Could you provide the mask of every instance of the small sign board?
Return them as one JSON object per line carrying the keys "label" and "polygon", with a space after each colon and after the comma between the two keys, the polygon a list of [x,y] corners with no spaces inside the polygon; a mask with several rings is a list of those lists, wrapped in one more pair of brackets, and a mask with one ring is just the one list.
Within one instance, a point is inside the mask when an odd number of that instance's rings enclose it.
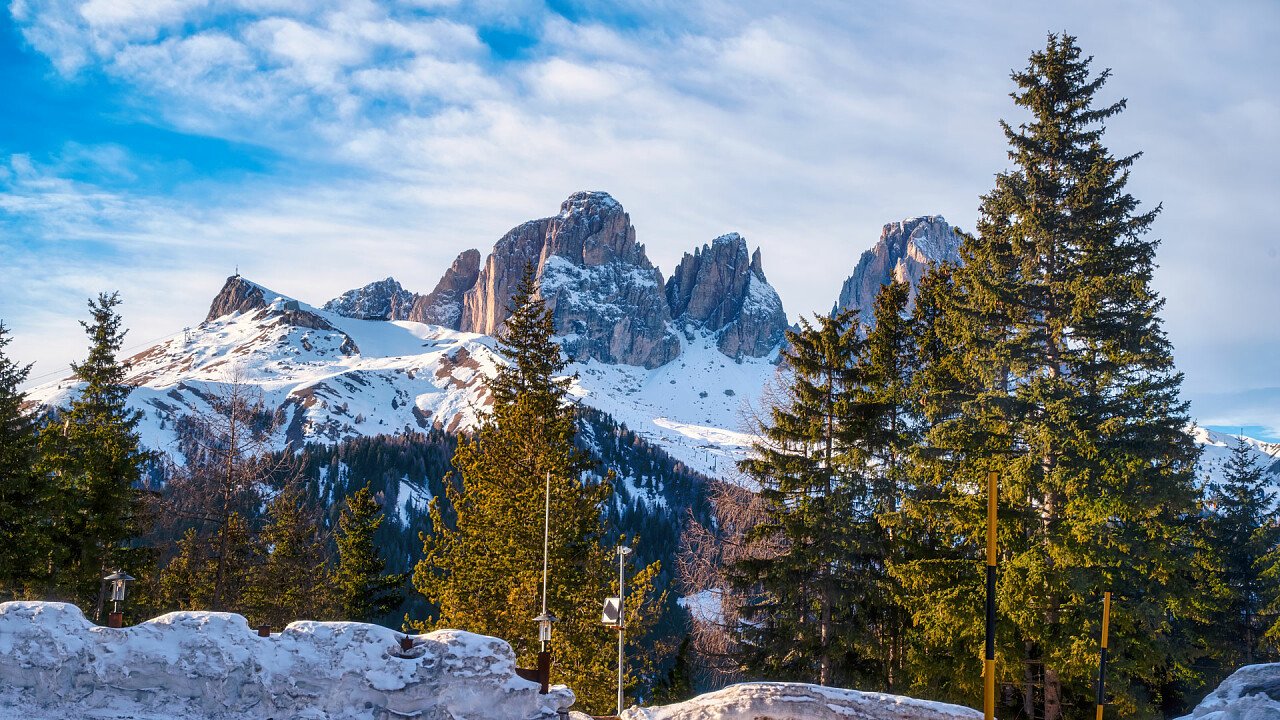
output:
{"label": "small sign board", "polygon": [[610,597],[605,599],[604,603],[602,620],[603,624],[616,626],[619,625],[621,600],[617,597]]}

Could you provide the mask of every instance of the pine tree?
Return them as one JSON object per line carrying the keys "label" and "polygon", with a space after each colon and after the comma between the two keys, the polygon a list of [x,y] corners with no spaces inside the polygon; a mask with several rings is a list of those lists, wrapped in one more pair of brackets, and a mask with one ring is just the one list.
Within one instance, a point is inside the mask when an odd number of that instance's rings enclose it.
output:
{"label": "pine tree", "polygon": [[[1193,582],[1195,501],[1192,473],[1199,453],[1185,431],[1187,406],[1179,397],[1180,382],[1158,315],[1163,302],[1150,287],[1156,242],[1144,237],[1157,211],[1138,212],[1138,201],[1124,190],[1136,155],[1113,157],[1102,144],[1103,122],[1123,110],[1124,101],[1098,107],[1094,100],[1110,73],[1093,76],[1073,37],[1050,35],[1045,50],[1033,54],[1027,70],[1014,73],[1014,103],[1030,112],[1032,120],[1015,128],[1002,122],[1015,168],[997,176],[995,188],[983,198],[977,234],[962,245],[946,327],[955,347],[939,379],[940,412],[960,410],[930,424],[926,442],[933,469],[926,498],[909,511],[918,522],[955,539],[938,550],[950,574],[926,579],[927,558],[903,574],[912,605],[952,619],[971,618],[954,636],[966,638],[980,634],[981,552],[984,537],[983,480],[991,470],[1000,474],[1000,627],[998,664],[1002,681],[1023,686],[1022,712],[1059,720],[1065,707],[1088,707],[1103,591],[1113,591],[1111,688],[1120,713],[1146,717],[1168,702],[1176,680],[1194,675],[1185,630],[1169,625],[1203,618],[1206,608]],[[954,657],[958,649],[943,640],[936,655],[964,665],[958,698],[974,703],[981,643],[972,643],[969,659]],[[1043,698],[1034,694],[1042,679]]]}
{"label": "pine tree", "polygon": [[43,521],[50,492],[47,479],[38,469],[37,417],[23,410],[24,395],[19,388],[27,377],[31,366],[18,364],[4,354],[4,349],[11,341],[8,329],[0,322],[0,597],[15,599],[24,596],[27,587],[42,574],[41,559],[47,556],[47,523]]}
{"label": "pine tree", "polygon": [[874,562],[882,551],[866,475],[852,457],[861,430],[852,398],[860,383],[855,362],[861,345],[851,310],[832,317],[816,317],[816,325],[802,318],[800,331],[789,331],[784,359],[790,372],[785,399],[771,408],[769,419],[761,425],[751,457],[738,465],[757,484],[769,518],[748,532],[747,541],[773,540],[783,551],[738,559],[728,576],[747,603],[739,610],[744,638],[737,646],[745,671],[770,678],[851,686],[861,684],[873,658],[867,609],[878,589]]}
{"label": "pine tree", "polygon": [[[209,610],[217,606],[229,611],[248,614],[245,597],[251,579],[259,576],[263,551],[248,520],[238,512],[231,512],[220,529],[216,543],[193,527],[187,529],[176,544],[176,553],[159,572],[158,606],[166,610]],[[226,579],[215,599],[215,591],[220,570]]]}
{"label": "pine tree", "polygon": [[[602,516],[613,491],[607,478],[589,478],[590,459],[574,447],[575,415],[566,398],[565,362],[553,337],[552,317],[537,294],[532,270],[528,269],[512,301],[512,310],[498,345],[507,362],[488,383],[494,401],[492,410],[470,437],[460,440],[452,463],[457,473],[446,485],[444,502],[434,498],[431,507],[432,534],[423,536],[425,558],[417,564],[413,578],[415,587],[440,609],[434,621],[410,622],[415,628],[456,628],[497,636],[509,641],[522,664],[531,668],[538,648],[535,618],[541,611],[544,482],[551,481],[548,611],[559,618],[552,639],[553,681],[571,684],[584,707],[602,710],[614,706],[614,633],[599,622],[602,598],[616,593],[616,560]],[[663,600],[653,596],[652,586],[657,564],[632,572],[628,582],[628,638],[643,637]],[[638,679],[645,658],[627,670],[632,683]]]}
{"label": "pine tree", "polygon": [[56,411],[41,436],[43,461],[55,478],[58,499],[53,514],[52,530],[56,547],[53,562],[54,581],[62,595],[90,607],[99,595],[100,579],[115,567],[132,567],[136,572],[146,560],[146,550],[125,545],[142,532],[140,495],[134,490],[148,455],[141,447],[136,427],[142,414],[126,406],[132,388],[126,379],[128,366],[116,359],[126,333],[116,307],[121,303],[118,293],[104,293],[89,302],[92,322],[81,322],[91,341],[86,361],[71,365],[77,379],[85,384],[67,408]]}
{"label": "pine tree", "polygon": [[316,509],[307,504],[300,488],[290,483],[273,498],[267,507],[267,520],[258,537],[263,560],[249,577],[242,599],[243,612],[254,622],[282,628],[296,620],[328,620],[334,613],[334,598],[331,589],[329,558],[324,529]]}
{"label": "pine tree", "polygon": [[1268,607],[1280,594],[1280,585],[1268,567],[1275,559],[1280,540],[1280,528],[1277,524],[1276,494],[1270,490],[1270,483],[1249,444],[1238,437],[1224,471],[1223,482],[1212,487],[1210,494],[1211,511],[1206,522],[1207,535],[1219,563],[1226,596],[1221,599],[1214,625],[1219,634],[1214,644],[1221,654],[1221,661],[1226,672],[1243,665],[1269,661],[1276,656],[1275,649],[1264,638],[1271,626],[1280,620],[1274,613],[1280,608]]}
{"label": "pine tree", "polygon": [[859,386],[854,393],[860,440],[853,445],[852,458],[868,477],[868,501],[880,522],[878,541],[883,556],[867,568],[877,576],[873,587],[879,591],[862,611],[872,623],[878,648],[877,656],[884,671],[878,687],[894,692],[904,679],[907,616],[902,606],[900,589],[890,576],[889,569],[903,558],[904,546],[899,529],[901,522],[898,514],[909,487],[910,456],[917,443],[920,429],[918,404],[913,392],[915,359],[915,332],[913,319],[907,314],[910,286],[903,281],[884,284],[874,301],[872,326],[868,328],[857,359]]}
{"label": "pine tree", "polygon": [[381,556],[374,540],[374,534],[383,521],[382,509],[366,485],[348,498],[339,518],[336,540],[339,561],[334,576],[340,616],[346,620],[367,622],[396,610],[403,601],[402,587],[408,575],[385,573],[386,562]]}

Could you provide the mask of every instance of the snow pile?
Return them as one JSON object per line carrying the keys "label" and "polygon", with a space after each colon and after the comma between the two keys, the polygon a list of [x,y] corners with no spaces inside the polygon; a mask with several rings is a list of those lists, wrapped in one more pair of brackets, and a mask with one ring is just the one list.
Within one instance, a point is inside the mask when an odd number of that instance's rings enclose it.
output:
{"label": "snow pile", "polygon": [[921,700],[888,694],[839,689],[806,684],[765,682],[738,684],[673,705],[645,708],[632,707],[623,713],[622,720],[850,720],[972,720],[982,717],[982,712],[967,707]]}
{"label": "snow pile", "polygon": [[1280,718],[1280,663],[1251,665],[1242,667],[1230,676],[1213,692],[1204,699],[1190,714],[1179,720],[1259,720]]}
{"label": "snow pile", "polygon": [[313,720],[411,717],[468,720],[553,718],[573,702],[573,693],[560,686],[541,696],[536,684],[516,677],[514,656],[508,644],[496,638],[449,630],[416,636],[414,649],[401,652],[398,632],[364,623],[296,622],[267,638],[258,637],[242,616],[227,613],[173,612],[133,627],[114,629],[93,626],[74,605],[46,602],[0,603],[0,716],[36,719],[78,717],[192,720],[294,718]]}

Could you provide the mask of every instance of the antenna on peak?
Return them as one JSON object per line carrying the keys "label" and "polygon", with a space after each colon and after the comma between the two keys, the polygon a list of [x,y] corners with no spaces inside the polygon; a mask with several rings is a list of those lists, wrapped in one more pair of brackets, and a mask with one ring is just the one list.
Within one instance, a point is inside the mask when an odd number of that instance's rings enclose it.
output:
{"label": "antenna on peak", "polygon": [[239,278],[240,274],[238,268],[238,263],[235,267],[235,272],[234,277]]}

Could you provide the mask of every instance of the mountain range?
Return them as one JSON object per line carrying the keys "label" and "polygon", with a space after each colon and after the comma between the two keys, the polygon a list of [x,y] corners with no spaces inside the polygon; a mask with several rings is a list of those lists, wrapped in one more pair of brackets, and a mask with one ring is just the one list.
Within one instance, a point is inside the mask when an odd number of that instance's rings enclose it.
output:
{"label": "mountain range", "polygon": [[[507,319],[509,302],[526,268],[534,271],[560,341],[572,362],[574,400],[608,415],[691,470],[709,476],[730,476],[748,448],[763,394],[779,373],[777,362],[788,325],[782,301],[765,276],[763,257],[739,233],[727,233],[686,254],[668,277],[650,261],[623,206],[606,192],[577,192],[566,199],[554,216],[525,222],[504,234],[485,257],[477,249],[464,250],[425,295],[411,290],[394,278],[379,279],[317,306],[236,275],[227,279],[199,326],[146,349],[131,358],[132,405],[145,413],[141,429],[145,445],[165,452],[175,447],[174,429],[180,415],[208,411],[210,396],[232,381],[256,386],[282,422],[276,447],[439,428],[454,432],[472,425],[488,401],[482,379],[501,362],[493,340]],[[932,262],[958,261],[961,236],[939,215],[888,222],[874,245],[863,253],[839,292],[834,308],[857,308],[866,318],[878,287],[894,279],[915,285]],[[1206,447],[1205,472],[1215,474],[1226,454],[1227,436],[1194,427],[1195,437]],[[29,399],[48,405],[62,404],[78,385],[69,378],[32,389]],[[1278,453],[1280,446],[1251,441],[1261,455]]]}

